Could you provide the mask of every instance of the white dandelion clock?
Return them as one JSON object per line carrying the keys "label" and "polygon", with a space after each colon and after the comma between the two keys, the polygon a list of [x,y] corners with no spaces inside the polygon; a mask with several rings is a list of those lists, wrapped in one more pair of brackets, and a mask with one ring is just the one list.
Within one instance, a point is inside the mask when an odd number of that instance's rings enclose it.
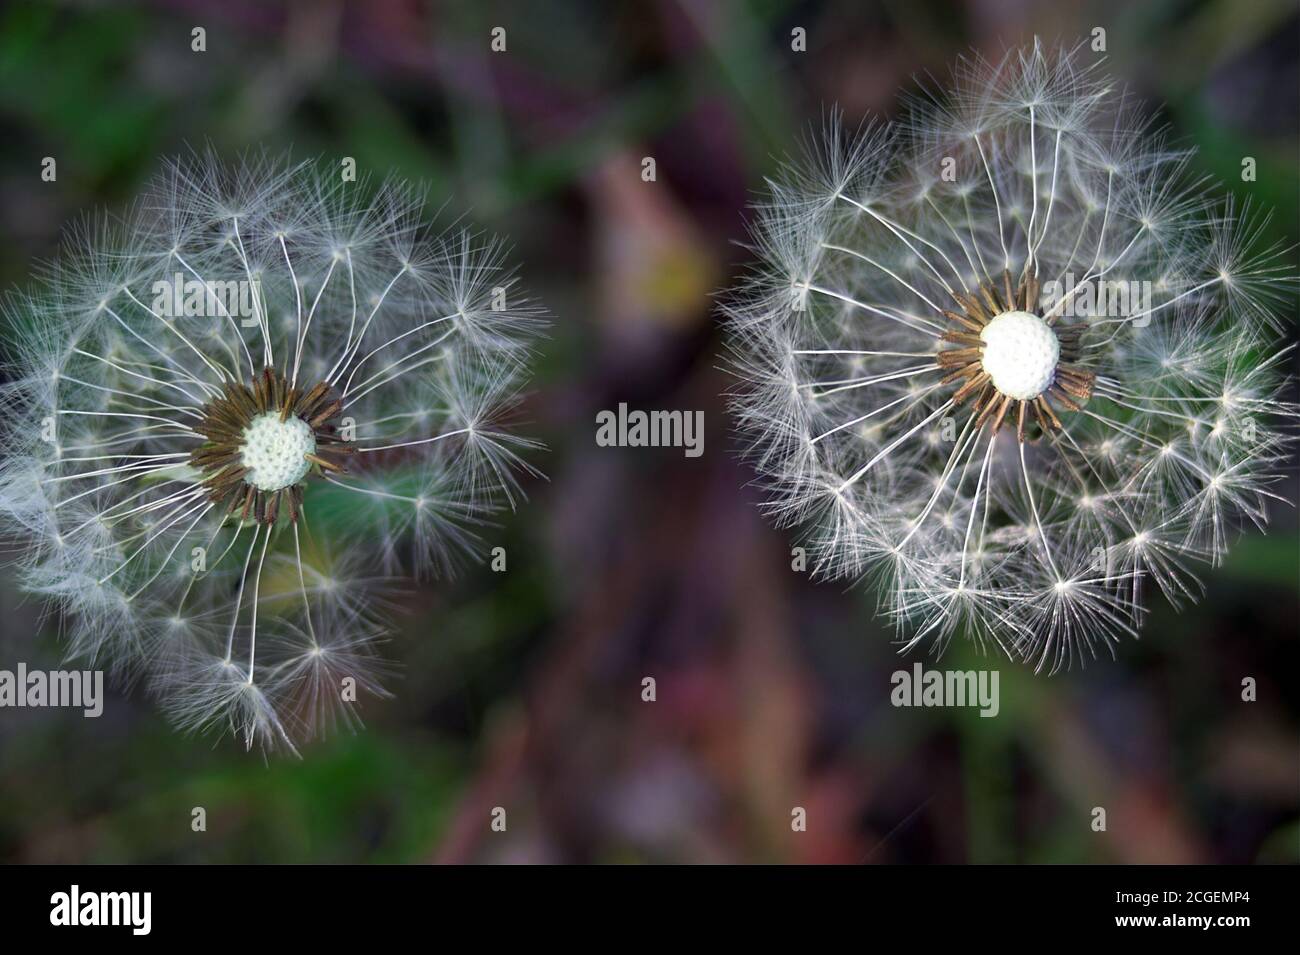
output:
{"label": "white dandelion clock", "polygon": [[907,648],[928,640],[939,650],[959,632],[1049,671],[1090,657],[1137,632],[1152,587],[1176,604],[1200,594],[1192,567],[1219,561],[1242,523],[1262,526],[1290,443],[1279,429],[1295,412],[1284,400],[1279,311],[1294,291],[1295,275],[1279,249],[1261,247],[1262,217],[1214,196],[1187,169],[1189,154],[1173,148],[1078,51],[1048,54],[1036,43],[997,62],[962,61],[951,90],[914,97],[896,128],[872,126],[847,139],[833,120],[828,138],[771,186],[754,227],[759,264],[727,308],[738,388],[734,407],[779,523],[802,526],[820,574],[874,579]]}
{"label": "white dandelion clock", "polygon": [[332,725],[356,722],[354,701],[382,691],[385,594],[395,576],[443,569],[477,545],[476,527],[516,500],[528,442],[507,429],[542,316],[521,294],[497,243],[462,233],[438,236],[424,226],[422,198],[400,183],[388,183],[374,193],[316,164],[256,159],[228,168],[208,155],[172,163],[128,217],[82,229],[29,292],[11,297],[8,310],[4,461],[0,468],[0,508],[11,533],[23,542],[19,564],[25,586],[64,612],[69,652],[146,681],[181,727],[233,732],[248,745],[292,745]]}

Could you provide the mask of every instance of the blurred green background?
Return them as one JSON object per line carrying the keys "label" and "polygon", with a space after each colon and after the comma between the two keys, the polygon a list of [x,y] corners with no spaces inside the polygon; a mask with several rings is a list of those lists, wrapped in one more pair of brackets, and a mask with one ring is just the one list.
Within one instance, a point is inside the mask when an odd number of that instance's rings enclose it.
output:
{"label": "blurred green background", "polygon": [[[403,666],[394,699],[365,706],[366,729],[266,761],[231,742],[177,736],[142,694],[113,695],[97,721],[66,710],[0,710],[0,861],[1069,862],[1293,862],[1300,859],[1300,680],[1297,516],[1279,507],[1271,536],[1243,539],[1197,606],[1179,614],[1156,604],[1141,639],[1091,667],[1047,678],[955,646],[944,666],[1001,668],[1002,713],[990,720],[971,711],[891,708],[889,674],[906,665],[872,616],[871,596],[791,572],[787,539],[763,524],[729,436],[713,292],[744,269],[744,208],[780,156],[837,104],[850,120],[895,110],[898,90],[973,47],[992,55],[1035,36],[1071,44],[1098,25],[1107,29],[1110,69],[1166,114],[1205,172],[1276,213],[1270,230],[1289,245],[1300,239],[1300,13],[1295,2],[826,2],[683,0],[479,3],[196,0],[181,3],[9,2],[0,7],[0,280],[19,283],[82,210],[125,205],[164,156],[208,141],[227,154],[263,144],[304,156],[355,156],[362,171],[402,174],[427,184],[432,204],[511,238],[527,284],[557,317],[526,410],[530,431],[549,445],[529,502],[488,537],[509,551],[507,574],[472,565],[455,579],[410,592],[388,653]],[[594,415],[618,405],[706,410],[706,454],[596,448]],[[0,574],[0,666],[57,666],[59,641]],[[58,158],[58,182],[39,180],[41,157]],[[1258,159],[1258,181],[1240,182],[1241,157]],[[658,182],[640,180],[641,157],[656,157]],[[642,677],[657,678],[658,701],[641,702]],[[1107,832],[1091,831],[1092,806],[1107,808]],[[488,828],[494,806],[508,810],[506,833]],[[506,28],[507,52],[489,52],[494,26]],[[193,806],[207,809],[207,832],[190,831]],[[808,831],[791,832],[793,806],[807,809]],[[206,28],[207,53],[190,51],[193,27]],[[1240,701],[1245,676],[1258,681],[1258,702]],[[791,51],[793,28],[807,30],[807,52]]]}

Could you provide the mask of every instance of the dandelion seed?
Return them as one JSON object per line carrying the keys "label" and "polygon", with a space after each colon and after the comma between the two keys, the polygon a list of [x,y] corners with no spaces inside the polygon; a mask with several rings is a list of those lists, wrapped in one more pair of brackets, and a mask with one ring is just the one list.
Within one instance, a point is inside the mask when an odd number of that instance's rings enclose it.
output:
{"label": "dandelion seed", "polygon": [[516,287],[499,243],[462,232],[438,237],[422,224],[423,199],[402,183],[385,183],[370,200],[360,183],[342,184],[315,164],[252,157],[231,168],[206,154],[171,163],[130,216],[82,226],[33,289],[8,300],[8,383],[3,393],[5,455],[0,466],[0,511],[10,533],[22,540],[20,563],[25,586],[66,613],[69,651],[147,682],[180,727],[233,733],[248,746],[293,746],[332,726],[358,723],[347,689],[380,696],[386,665],[377,653],[392,577],[446,569],[479,544],[475,529],[519,497],[519,476],[532,470],[519,455],[536,445],[511,433],[508,424],[542,314]]}
{"label": "dandelion seed", "polygon": [[908,648],[929,640],[938,651],[958,632],[1049,671],[1086,660],[1137,633],[1152,583],[1175,603],[1198,595],[1192,565],[1221,560],[1233,533],[1244,521],[1263,526],[1290,439],[1280,429],[1297,411],[1284,401],[1279,311],[1296,285],[1281,249],[1262,244],[1263,215],[1209,195],[1159,129],[1138,116],[1081,49],[1048,53],[1037,42],[998,61],[962,60],[949,91],[928,90],[912,99],[894,128],[872,124],[846,137],[836,116],[805,162],[789,166],[758,207],[755,243],[761,262],[727,307],[734,370],[740,381],[733,408],[770,495],[766,507],[779,524],[801,526],[820,575],[871,578]]}

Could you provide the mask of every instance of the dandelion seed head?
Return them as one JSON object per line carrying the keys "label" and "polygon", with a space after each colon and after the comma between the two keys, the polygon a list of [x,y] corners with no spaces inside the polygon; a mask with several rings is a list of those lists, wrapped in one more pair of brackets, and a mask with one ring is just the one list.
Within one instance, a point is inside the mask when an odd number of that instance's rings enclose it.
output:
{"label": "dandelion seed head", "polygon": [[391,669],[375,649],[385,636],[393,580],[450,572],[463,557],[481,550],[481,531],[501,509],[518,502],[532,442],[514,433],[515,413],[543,313],[520,288],[500,242],[462,229],[439,234],[426,221],[424,197],[403,182],[342,182],[335,167],[262,155],[227,164],[208,152],[171,162],[128,214],[72,226],[58,259],[41,269],[31,288],[9,295],[1,426],[0,522],[6,535],[21,541],[16,564],[24,586],[64,616],[69,652],[144,682],[182,729],[228,733],[249,746],[292,747],[333,726],[357,726],[356,704],[343,699],[344,680],[363,697],[383,694],[381,678]]}
{"label": "dandelion seed head", "polygon": [[1106,77],[1088,47],[1051,50],[1036,41],[993,62],[976,55],[957,62],[949,84],[907,96],[900,120],[847,131],[838,115],[773,180],[756,209],[753,246],[760,263],[725,304],[735,388],[733,410],[768,495],[764,509],[781,526],[797,527],[821,577],[865,579],[908,648],[925,641],[941,648],[957,634],[1048,671],[1086,661],[1137,634],[1153,591],[1177,605],[1199,595],[1195,566],[1218,563],[1242,526],[1262,527],[1288,461],[1296,408],[1284,399],[1282,312],[1296,288],[1295,269],[1263,233],[1268,217],[1247,204],[1216,197],[1157,123]]}

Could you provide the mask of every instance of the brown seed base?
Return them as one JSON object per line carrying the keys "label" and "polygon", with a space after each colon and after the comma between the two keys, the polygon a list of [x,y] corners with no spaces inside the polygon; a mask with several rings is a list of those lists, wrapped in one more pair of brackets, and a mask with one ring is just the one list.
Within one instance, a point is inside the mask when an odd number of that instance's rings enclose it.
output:
{"label": "brown seed base", "polygon": [[283,504],[291,521],[296,522],[302,506],[303,483],[272,491],[262,491],[245,480],[250,470],[241,464],[244,431],[254,419],[266,413],[278,412],[283,422],[292,414],[306,422],[315,435],[316,451],[306,456],[319,472],[340,473],[345,471],[344,462],[353,452],[352,446],[338,436],[337,420],[344,406],[325,380],[305,391],[291,386],[275,369],[267,367],[247,385],[228,382],[223,387],[224,394],[203,406],[203,421],[194,428],[208,439],[190,455],[190,465],[205,475],[202,482],[208,489],[209,499],[214,503],[228,502],[227,514],[238,512],[241,520],[252,520],[269,525],[276,522]]}
{"label": "brown seed base", "polygon": [[982,283],[976,293],[952,292],[953,297],[961,311],[944,310],[943,314],[954,326],[941,337],[944,342],[958,347],[938,351],[937,360],[941,367],[954,369],[942,382],[959,384],[951,398],[957,406],[971,399],[977,428],[988,424],[995,434],[1010,414],[1016,417],[1018,441],[1025,441],[1028,409],[1032,407],[1035,419],[1044,433],[1062,428],[1054,402],[1067,411],[1076,411],[1091,397],[1095,374],[1076,365],[1080,355],[1079,339],[1085,327],[1081,324],[1063,327],[1052,326],[1060,345],[1060,357],[1052,385],[1042,394],[1031,400],[1018,400],[998,392],[982,365],[983,343],[979,333],[997,316],[1008,311],[1022,311],[1042,316],[1038,303],[1040,289],[1036,276],[1025,274],[1014,287],[1009,270],[1004,270],[1000,289],[989,283]]}

